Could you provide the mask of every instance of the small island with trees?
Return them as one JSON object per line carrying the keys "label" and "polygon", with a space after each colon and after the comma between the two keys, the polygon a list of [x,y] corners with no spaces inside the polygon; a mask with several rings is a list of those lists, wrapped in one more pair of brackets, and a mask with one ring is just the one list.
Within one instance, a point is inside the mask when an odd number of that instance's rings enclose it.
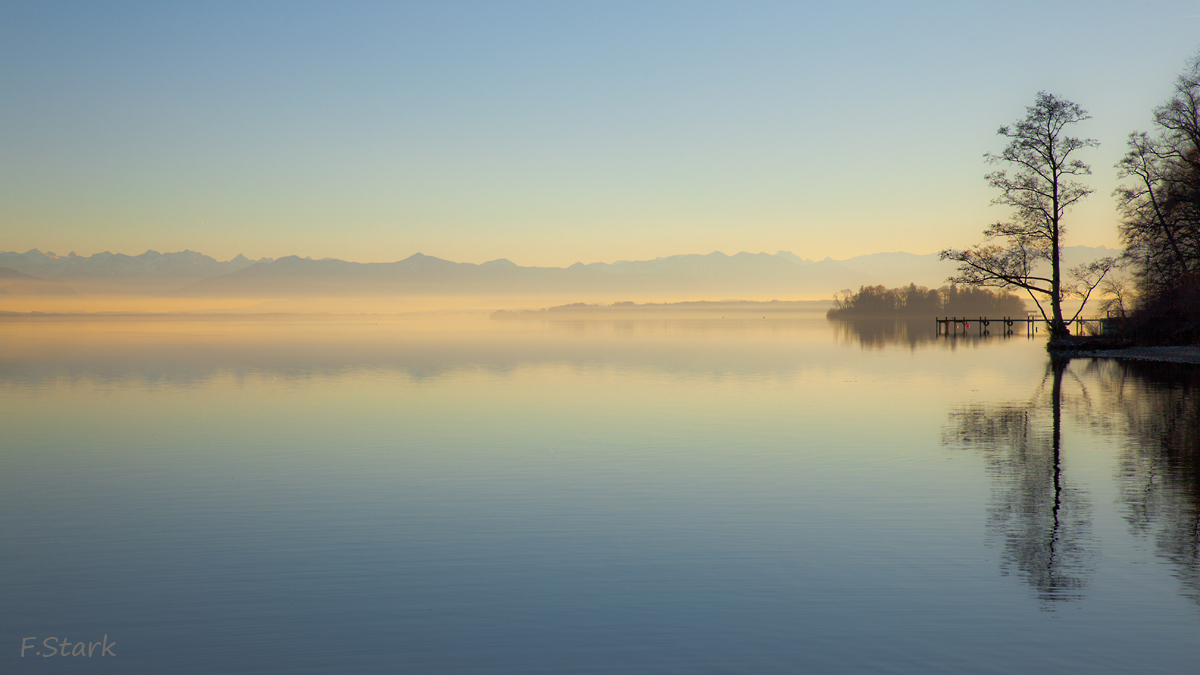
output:
{"label": "small island with trees", "polygon": [[826,317],[840,319],[921,318],[939,315],[965,316],[969,315],[1024,318],[1027,312],[1025,304],[1021,297],[1009,291],[993,291],[986,288],[950,285],[935,290],[911,284],[907,287],[889,289],[882,286],[862,286],[856,293],[848,290],[834,295],[834,306],[828,310]]}

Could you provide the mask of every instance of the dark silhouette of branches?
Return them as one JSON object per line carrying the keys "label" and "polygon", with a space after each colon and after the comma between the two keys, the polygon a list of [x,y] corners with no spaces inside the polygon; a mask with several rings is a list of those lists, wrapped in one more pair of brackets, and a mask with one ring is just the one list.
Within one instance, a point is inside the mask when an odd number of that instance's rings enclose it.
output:
{"label": "dark silhouette of branches", "polygon": [[1129,135],[1127,153],[1117,165],[1120,177],[1127,182],[1115,191],[1122,218],[1120,233],[1126,246],[1125,259],[1132,266],[1141,299],[1132,324],[1145,342],[1190,342],[1200,339],[1200,265],[1200,52],[1176,80],[1173,98],[1154,110],[1155,133],[1135,132]]}
{"label": "dark silhouette of branches", "polygon": [[1080,105],[1041,91],[1023,119],[997,131],[1010,142],[1000,154],[985,153],[986,161],[1008,167],[985,175],[989,185],[1001,191],[993,203],[1012,208],[1012,221],[995,223],[984,230],[985,242],[965,250],[945,249],[940,258],[959,262],[958,274],[949,280],[954,283],[1024,290],[1035,303],[1049,327],[1052,338],[1069,334],[1061,307],[1064,297],[1076,296],[1081,299],[1080,313],[1094,289],[1115,263],[1108,258],[1064,273],[1061,267],[1061,244],[1065,231],[1062,221],[1066,211],[1093,191],[1072,178],[1091,174],[1090,167],[1072,154],[1082,149],[1099,146],[1097,141],[1065,135],[1067,127],[1090,118]]}

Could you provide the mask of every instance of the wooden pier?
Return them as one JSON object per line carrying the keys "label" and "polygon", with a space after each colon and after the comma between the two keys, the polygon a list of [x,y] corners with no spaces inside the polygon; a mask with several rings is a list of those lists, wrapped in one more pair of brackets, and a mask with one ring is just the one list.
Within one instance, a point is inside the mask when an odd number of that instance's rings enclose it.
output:
{"label": "wooden pier", "polygon": [[978,335],[990,334],[991,323],[999,324],[1004,334],[1014,334],[1014,326],[1019,324],[1023,326],[1028,337],[1034,335],[1037,329],[1035,316],[1031,315],[1023,317],[1010,317],[994,318],[980,317],[976,318],[962,317],[956,317],[936,318],[937,334],[950,336],[959,335],[967,335],[973,326]]}
{"label": "wooden pier", "polygon": [[[974,328],[974,332],[981,336],[990,334],[991,323],[996,323],[1000,325],[1003,334],[1010,335],[1014,333],[1014,326],[1022,325],[1027,336],[1035,335],[1042,320],[1033,312],[1023,317],[1010,317],[994,318],[980,317],[976,318],[958,317],[935,318],[937,334],[950,336],[965,335]],[[1074,327],[1073,334],[1081,335],[1089,328],[1094,328],[1094,334],[1102,334],[1107,331],[1110,318],[1077,318],[1066,322],[1069,327]]]}

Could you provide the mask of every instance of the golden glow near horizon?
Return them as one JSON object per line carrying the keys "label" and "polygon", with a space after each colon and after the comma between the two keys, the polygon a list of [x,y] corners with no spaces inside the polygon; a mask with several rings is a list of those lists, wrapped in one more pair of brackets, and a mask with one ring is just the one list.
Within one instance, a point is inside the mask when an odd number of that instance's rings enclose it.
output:
{"label": "golden glow near horizon", "polygon": [[[1019,6],[945,8],[931,3],[874,6],[722,5],[471,6],[469,11],[436,4],[348,8],[284,6],[85,8],[68,16],[36,4],[9,11],[0,26],[0,146],[0,249],[89,253],[196,250],[216,258],[306,256],[389,263],[417,252],[463,263],[506,258],[520,265],[561,266],[692,253],[788,250],[804,258],[839,258],[884,251],[928,252],[974,242],[985,225],[1007,214],[990,207],[982,154],[1000,148],[994,129],[1019,117],[1035,92],[1045,88],[1082,104],[1094,118],[1078,130],[1104,144],[1087,156],[1096,193],[1070,216],[1068,244],[1116,246],[1113,167],[1129,132],[1147,126],[1153,106],[1165,99],[1178,68],[1196,47],[1199,23],[1190,2],[1168,2],[1130,12],[1117,5],[1035,7],[1046,19],[1030,25]],[[1153,27],[1156,40],[1133,53],[1111,48],[1141,28]],[[1057,56],[1048,64],[1032,45],[1053,43]]]}

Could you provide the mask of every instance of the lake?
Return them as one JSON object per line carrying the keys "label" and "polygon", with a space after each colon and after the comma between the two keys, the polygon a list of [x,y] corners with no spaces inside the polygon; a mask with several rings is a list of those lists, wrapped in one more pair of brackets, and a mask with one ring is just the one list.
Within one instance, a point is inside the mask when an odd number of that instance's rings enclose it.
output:
{"label": "lake", "polygon": [[836,324],[819,317],[493,320],[483,313],[408,317],[0,318],[0,667],[4,673],[1175,673],[1195,671],[1200,652],[1200,373],[1193,367],[1090,360],[1050,363],[1040,335],[936,337],[932,323]]}

